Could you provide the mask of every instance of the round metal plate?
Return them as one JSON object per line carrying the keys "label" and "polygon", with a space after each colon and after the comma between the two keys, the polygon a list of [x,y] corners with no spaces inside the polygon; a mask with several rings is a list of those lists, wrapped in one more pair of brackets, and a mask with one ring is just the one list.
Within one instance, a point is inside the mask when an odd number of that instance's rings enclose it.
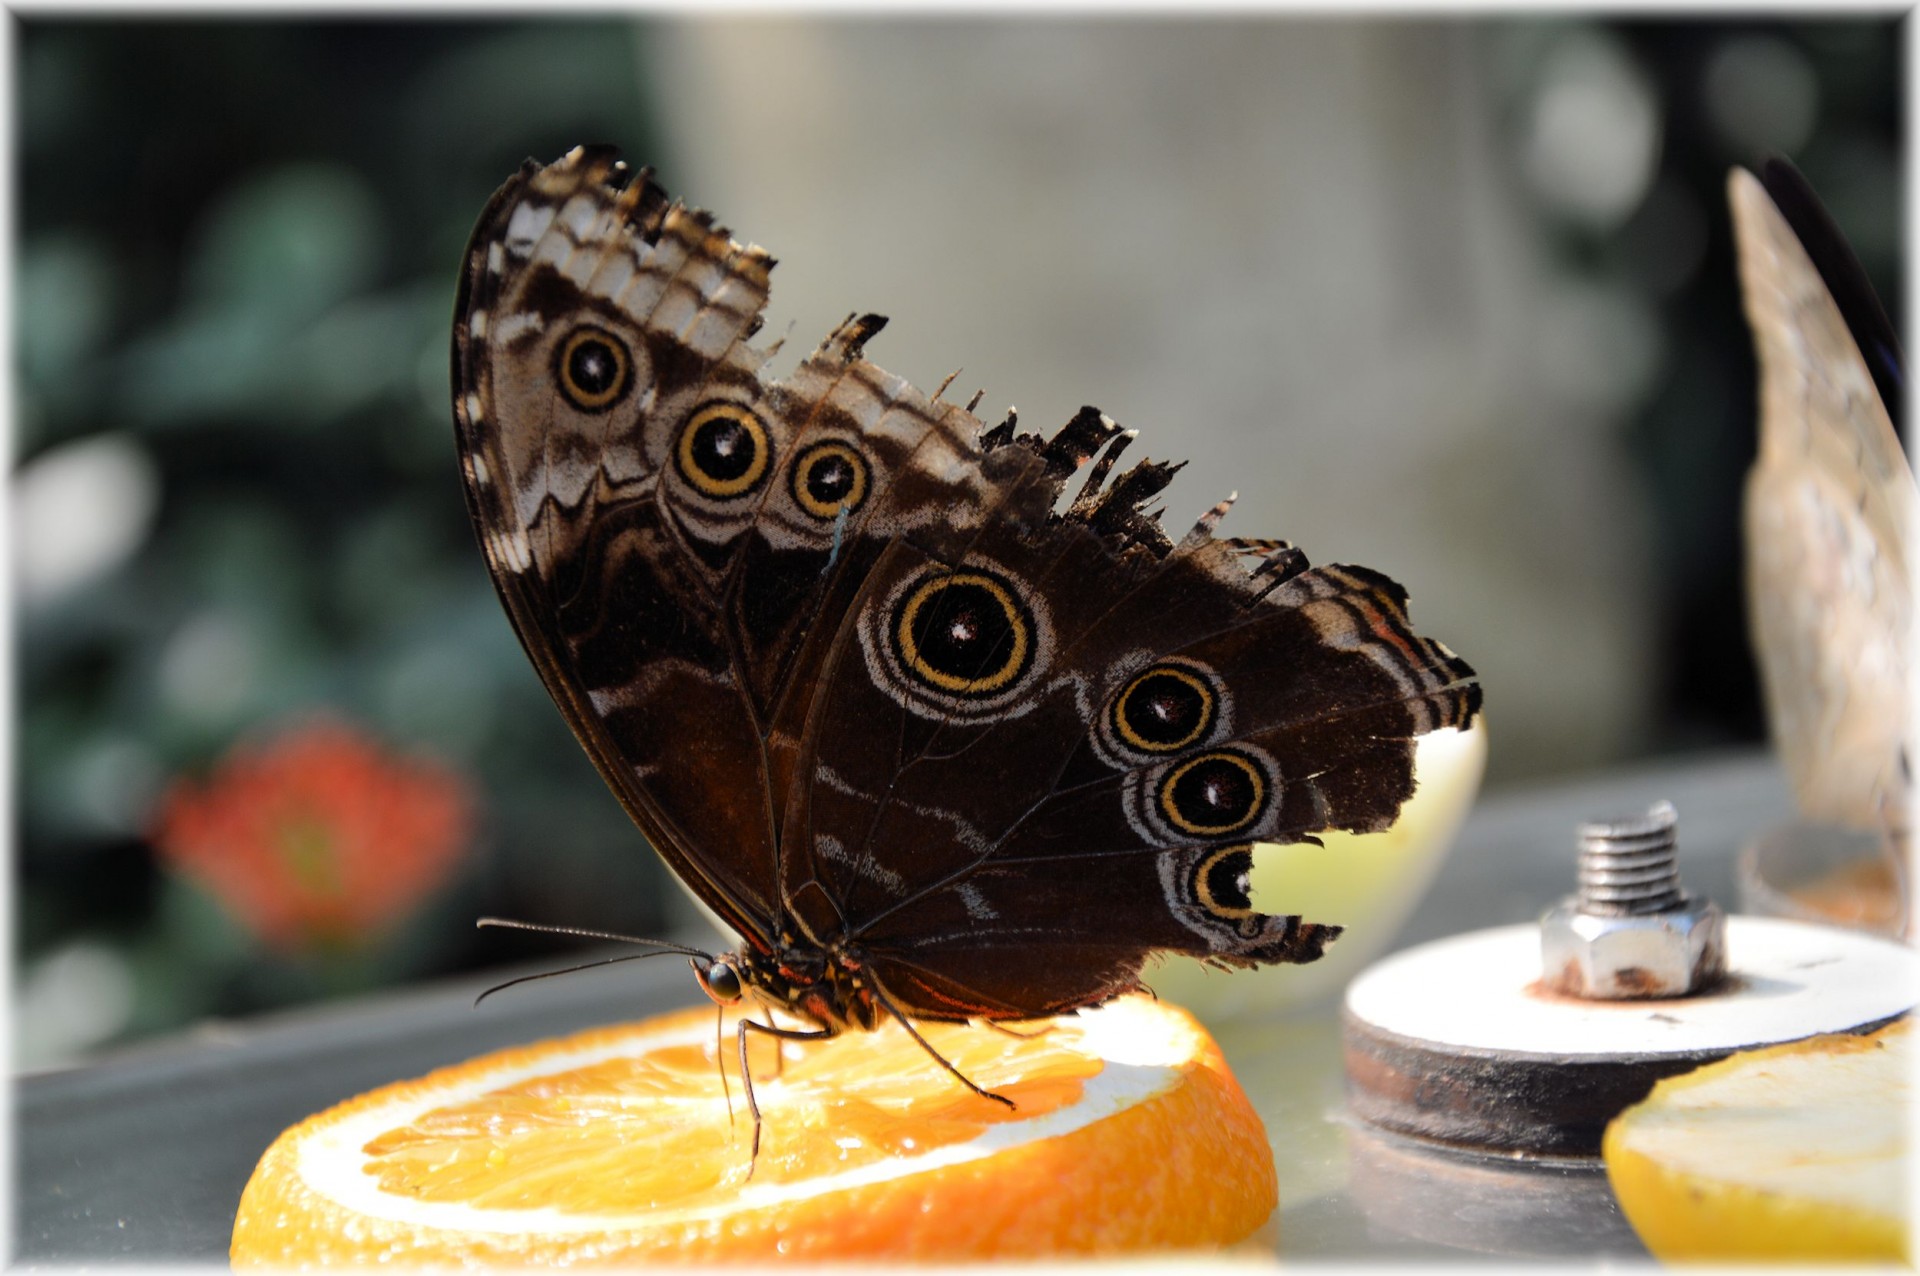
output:
{"label": "round metal plate", "polygon": [[1729,977],[1714,992],[1686,998],[1617,1002],[1587,1001],[1561,996],[1541,987],[1538,928],[1521,925],[1457,936],[1404,951],[1373,966],[1349,987],[1344,1013],[1343,1048],[1350,1110],[1364,1121],[1413,1137],[1472,1150],[1539,1156],[1596,1156],[1607,1121],[1644,1096],[1656,1081],[1736,1052],[1822,1033],[1868,1030],[1904,1013],[1920,1001],[1920,955],[1899,945],[1854,932],[1775,919],[1728,918]]}

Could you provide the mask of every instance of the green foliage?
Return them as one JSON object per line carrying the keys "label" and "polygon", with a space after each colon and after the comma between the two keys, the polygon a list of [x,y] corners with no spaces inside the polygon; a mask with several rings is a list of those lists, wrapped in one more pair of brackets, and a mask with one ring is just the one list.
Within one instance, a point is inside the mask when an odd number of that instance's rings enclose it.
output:
{"label": "green foliage", "polygon": [[[539,941],[474,934],[472,917],[490,911],[641,931],[665,922],[667,879],[554,713],[499,609],[469,529],[455,464],[447,385],[449,318],[462,245],[485,196],[528,155],[550,158],[581,140],[618,140],[639,158],[658,154],[636,69],[639,33],[631,23],[112,22],[29,19],[18,24],[17,492],[83,441],[105,439],[127,464],[82,486],[16,533],[37,558],[100,527],[129,524],[102,559],[22,598],[19,614],[19,953],[24,975],[75,939],[108,946],[129,964],[135,995],[123,1033],[145,1032],[539,951]],[[481,800],[482,837],[461,878],[399,932],[322,960],[268,954],[212,900],[158,865],[148,844],[154,804],[172,777],[199,774],[241,734],[322,708],[361,723],[399,749],[432,752],[468,773]],[[141,500],[153,511],[143,522],[123,512]],[[36,1057],[30,1021],[21,1054]]]}

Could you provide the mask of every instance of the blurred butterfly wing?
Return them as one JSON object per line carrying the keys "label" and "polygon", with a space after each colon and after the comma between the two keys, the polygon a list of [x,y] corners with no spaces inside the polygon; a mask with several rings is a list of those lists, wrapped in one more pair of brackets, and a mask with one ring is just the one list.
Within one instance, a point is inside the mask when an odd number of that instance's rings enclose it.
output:
{"label": "blurred butterfly wing", "polygon": [[1838,309],[1873,378],[1879,397],[1897,431],[1904,420],[1904,354],[1896,332],[1856,255],[1804,176],[1785,159],[1771,158],[1762,166],[1761,181],[1769,197],[1803,248]]}
{"label": "blurred butterfly wing", "polygon": [[[752,465],[765,469],[780,426],[761,411],[760,355],[743,340],[758,324],[771,262],[761,250],[736,244],[704,214],[670,202],[644,175],[626,185],[610,150],[584,148],[545,168],[531,163],[495,195],[473,233],[457,302],[453,352],[456,419],[467,501],[497,591],[541,679],[605,779],[672,869],[735,929],[763,944],[772,930],[772,841],[764,760],[750,700],[735,669],[720,592],[730,551],[752,516]],[[717,453],[694,446],[717,441],[732,447],[712,497],[700,490]],[[673,449],[690,437],[690,457]]]}
{"label": "blurred butterfly wing", "polygon": [[[1884,828],[1902,818],[1909,790],[1910,737],[1907,647],[1913,621],[1907,537],[1914,510],[1914,479],[1872,372],[1822,275],[1759,181],[1737,168],[1728,179],[1744,296],[1759,363],[1759,451],[1747,481],[1744,511],[1750,617],[1771,730],[1805,816],[1863,828]],[[1883,338],[1867,337],[1881,362],[1898,368],[1898,348],[1888,328]],[[1801,183],[1800,202],[1817,204]]]}

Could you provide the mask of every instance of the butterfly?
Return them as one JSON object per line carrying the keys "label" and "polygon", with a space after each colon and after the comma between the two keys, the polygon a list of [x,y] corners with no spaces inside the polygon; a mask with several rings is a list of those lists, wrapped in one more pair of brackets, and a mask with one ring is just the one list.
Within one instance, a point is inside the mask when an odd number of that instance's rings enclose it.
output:
{"label": "butterfly", "polygon": [[453,328],[454,408],[467,501],[494,584],[532,663],[602,776],[673,872],[742,939],[722,956],[679,947],[712,1000],[765,1011],[736,1028],[758,1151],[761,1116],[745,1065],[748,1033],[811,1040],[894,1021],[1030,1021],[1097,1005],[1135,988],[1150,955],[1180,953],[1226,968],[1315,960],[1340,927],[1256,911],[1247,889],[1252,843],[1387,828],[1412,792],[1414,738],[1474,721],[1482,693],[1470,666],[1408,625],[1405,591],[1377,571],[1314,566],[1285,541],[1215,538],[1229,497],[1175,542],[1161,526],[1155,502],[1179,466],[1147,459],[1115,473],[1134,435],[1089,406],[1047,439],[934,396],[864,359],[883,317],[851,315],[784,380],[767,374],[774,348],[756,348],[773,260],[619,163],[612,148],[584,147],[545,167],[530,160],[485,206],[465,256]]}
{"label": "butterfly", "polygon": [[1772,734],[1804,816],[1883,834],[1894,849],[1905,843],[1912,756],[1908,651],[1913,619],[1908,536],[1915,509],[1915,482],[1894,427],[1904,388],[1903,358],[1897,338],[1852,252],[1803,177],[1782,160],[1766,163],[1759,178],[1735,168],[1728,184],[1744,295],[1760,366],[1760,443],[1746,483],[1744,513],[1750,619]]}

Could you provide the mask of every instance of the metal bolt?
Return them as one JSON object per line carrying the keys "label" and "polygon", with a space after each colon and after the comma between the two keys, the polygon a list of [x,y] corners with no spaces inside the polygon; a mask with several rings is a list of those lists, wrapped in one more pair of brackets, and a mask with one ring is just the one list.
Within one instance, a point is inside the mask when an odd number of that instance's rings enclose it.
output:
{"label": "metal bolt", "polygon": [[1662,800],[1651,807],[1645,816],[1610,822],[1588,822],[1578,826],[1578,903],[1583,911],[1599,915],[1620,915],[1668,911],[1678,905],[1683,897],[1679,881],[1677,860],[1676,811],[1670,802]]}
{"label": "metal bolt", "polygon": [[1681,888],[1677,862],[1676,811],[1664,800],[1639,817],[1578,826],[1578,894],[1563,900],[1540,919],[1544,984],[1558,992],[1590,999],[1626,999],[1685,996],[1705,989],[1725,975],[1724,915],[1710,900],[1688,896]]}

